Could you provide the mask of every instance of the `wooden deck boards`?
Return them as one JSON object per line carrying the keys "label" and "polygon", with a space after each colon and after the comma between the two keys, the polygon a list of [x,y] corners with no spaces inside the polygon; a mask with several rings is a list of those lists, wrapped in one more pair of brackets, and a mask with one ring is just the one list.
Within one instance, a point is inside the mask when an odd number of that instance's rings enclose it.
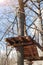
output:
{"label": "wooden deck boards", "polygon": [[37,45],[42,51],[43,49],[43,47],[40,46],[39,43],[38,43],[29,36],[20,36],[18,37],[6,38],[6,42],[8,42],[10,47],[11,46],[12,46],[17,48],[21,46],[23,46],[24,50],[24,59],[33,60],[42,60],[42,57],[39,57],[37,49]]}

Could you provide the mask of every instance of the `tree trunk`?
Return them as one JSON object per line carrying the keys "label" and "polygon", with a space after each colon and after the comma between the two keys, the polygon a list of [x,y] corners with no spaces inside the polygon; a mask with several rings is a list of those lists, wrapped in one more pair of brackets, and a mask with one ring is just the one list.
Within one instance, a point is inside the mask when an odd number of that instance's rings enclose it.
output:
{"label": "tree trunk", "polygon": [[[39,2],[39,30],[42,30],[42,20],[41,11],[40,4],[40,0],[39,0],[38,4]],[[43,35],[41,33],[40,36],[41,36],[39,40],[41,39],[42,42],[39,41],[39,44],[40,42],[42,46],[43,44]]]}
{"label": "tree trunk", "polygon": [[[18,25],[19,29],[18,34],[20,36],[24,36],[24,24],[25,20],[24,7],[23,0],[18,0],[19,4],[19,20]],[[17,52],[18,58],[18,65],[24,65],[24,55],[23,51],[24,53],[23,48],[22,46],[17,48],[19,49],[18,50],[20,51]]]}
{"label": "tree trunk", "polygon": [[[37,0],[38,3],[38,6],[39,6],[38,13],[39,13],[39,16],[38,16],[38,21],[35,22],[39,22],[36,24],[37,25],[37,27],[39,30],[42,30],[42,26],[41,25],[42,25],[42,16],[41,17],[40,0]],[[42,35],[41,34],[40,35],[38,31],[36,31],[36,40],[37,42],[41,43],[42,46],[42,42],[41,41],[43,40],[41,38],[42,38]],[[39,38],[40,37],[40,39]],[[41,40],[41,41],[40,40]]]}

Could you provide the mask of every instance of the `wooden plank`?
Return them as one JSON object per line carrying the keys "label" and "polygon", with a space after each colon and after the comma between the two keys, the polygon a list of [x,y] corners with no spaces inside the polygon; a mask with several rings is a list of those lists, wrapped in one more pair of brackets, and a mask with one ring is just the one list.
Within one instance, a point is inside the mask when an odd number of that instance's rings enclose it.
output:
{"label": "wooden plank", "polygon": [[[29,36],[18,36],[20,37],[16,37],[6,38],[6,42],[7,42],[11,45],[18,43],[21,43],[22,46],[22,43],[31,43],[31,42],[37,46],[43,51],[43,47],[41,47],[39,43],[38,43]],[[23,38],[23,39],[22,40],[22,38]],[[26,41],[25,42],[25,40],[26,40]],[[18,45],[17,44],[17,46],[18,46]]]}
{"label": "wooden plank", "polygon": [[43,58],[39,57],[36,46],[38,46],[43,52],[43,47],[41,47],[39,43],[38,43],[30,37],[28,36],[20,36],[22,37],[18,36],[20,37],[8,38],[6,40],[9,44],[10,45],[17,48],[20,46],[23,46],[24,48],[24,59],[31,60],[29,61],[33,61],[36,60],[34,61],[39,60],[43,60]]}
{"label": "wooden plank", "polygon": [[29,61],[42,61],[43,59],[43,57],[35,58],[31,58],[31,60],[28,56],[27,58],[24,59],[27,59]]}

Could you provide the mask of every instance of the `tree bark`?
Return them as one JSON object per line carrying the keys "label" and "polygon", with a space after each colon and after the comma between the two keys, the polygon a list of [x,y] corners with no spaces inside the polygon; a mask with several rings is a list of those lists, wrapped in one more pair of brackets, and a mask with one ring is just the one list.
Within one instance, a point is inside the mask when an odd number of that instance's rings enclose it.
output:
{"label": "tree bark", "polygon": [[[24,24],[25,20],[24,7],[23,0],[18,0],[19,4],[19,16],[18,27],[19,27],[18,30],[19,28],[18,35],[20,36],[24,36]],[[24,53],[22,45],[21,47],[18,47],[18,51],[19,50],[17,53],[18,57],[18,65],[24,65]]]}
{"label": "tree bark", "polygon": [[[42,30],[42,20],[41,11],[40,4],[40,0],[38,0],[39,8],[39,21],[40,27],[39,25],[39,30]],[[40,34],[41,38],[39,40],[41,39],[42,43],[40,41],[39,44],[40,42],[42,46],[43,44],[43,39],[42,41],[43,37],[42,33]]]}

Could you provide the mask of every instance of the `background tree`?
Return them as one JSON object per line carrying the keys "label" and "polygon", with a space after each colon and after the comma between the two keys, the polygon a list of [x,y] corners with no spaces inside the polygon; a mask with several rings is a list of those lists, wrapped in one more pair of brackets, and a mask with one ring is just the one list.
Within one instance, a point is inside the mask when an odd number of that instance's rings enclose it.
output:
{"label": "background tree", "polygon": [[[43,1],[42,0],[38,0],[36,1],[36,0],[33,1],[33,0],[18,0],[18,1],[14,1],[14,0],[10,1],[10,0],[7,0],[5,4],[1,5],[3,7],[3,5],[4,5],[4,11],[3,11],[3,14],[1,13],[1,15],[0,15],[0,20],[1,22],[0,22],[0,43],[3,44],[2,46],[4,46],[5,49],[6,49],[5,46],[7,45],[2,43],[6,43],[4,42],[4,38],[6,38],[6,37],[11,37],[12,36],[13,37],[13,36],[18,36],[19,34],[23,36],[25,35],[24,33],[26,32],[26,35],[28,35],[29,36],[30,35],[34,39],[41,44],[40,45],[42,45],[43,43],[42,40],[43,40],[43,15],[42,14],[43,14]],[[23,57],[22,60],[21,60],[23,64]],[[14,4],[16,2],[16,4]],[[5,7],[5,5],[7,6]],[[23,25],[21,26],[21,24]],[[15,30],[15,28],[17,29]],[[40,40],[42,41],[40,42]],[[18,30],[19,30],[19,33]],[[6,4],[6,3],[8,3]],[[21,6],[21,5],[23,5]],[[8,7],[6,8],[6,7]],[[1,9],[0,9],[1,10]],[[40,21],[40,22],[39,21]],[[8,25],[9,24],[9,25]],[[21,48],[22,49],[22,48]]]}

